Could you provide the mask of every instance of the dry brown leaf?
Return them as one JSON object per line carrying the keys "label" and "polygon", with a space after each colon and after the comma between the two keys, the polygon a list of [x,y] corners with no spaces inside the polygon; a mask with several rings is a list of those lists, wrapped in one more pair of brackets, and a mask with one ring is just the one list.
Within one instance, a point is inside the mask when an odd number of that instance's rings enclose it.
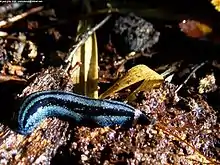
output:
{"label": "dry brown leaf", "polygon": [[179,26],[181,30],[182,31],[188,36],[194,38],[200,38],[204,37],[208,34],[212,32],[212,27],[209,26],[209,25],[202,23],[198,21],[192,20],[183,20],[180,24],[179,22]]}
{"label": "dry brown leaf", "polygon": [[16,76],[6,75],[1,75],[0,73],[0,83],[10,81],[14,81],[24,83],[28,82],[24,79],[20,78]]}

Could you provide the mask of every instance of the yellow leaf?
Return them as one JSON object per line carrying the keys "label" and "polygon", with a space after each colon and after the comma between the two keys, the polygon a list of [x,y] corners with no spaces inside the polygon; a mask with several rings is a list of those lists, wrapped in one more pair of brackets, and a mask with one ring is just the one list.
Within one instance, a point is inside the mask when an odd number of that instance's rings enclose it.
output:
{"label": "yellow leaf", "polygon": [[105,92],[102,94],[101,94],[99,98],[105,98],[113,94],[134,84],[143,80],[144,80],[142,84],[133,92],[130,95],[127,99],[129,101],[131,101],[135,99],[135,94],[140,91],[145,91],[153,88],[159,85],[160,85],[163,80],[163,77],[145,65],[138,65],[132,68],[121,78],[111,87]]}
{"label": "yellow leaf", "polygon": [[220,0],[211,0],[212,5],[214,5],[216,10],[219,11],[220,11]]}
{"label": "yellow leaf", "polygon": [[[72,65],[73,67],[77,62],[81,62],[82,64],[79,68],[74,71],[71,75],[73,82],[75,85],[74,92],[84,95],[94,98],[98,98],[98,51],[97,44],[96,35],[94,32],[86,41],[84,45],[79,48],[73,56]],[[90,26],[85,21],[83,26],[82,24],[84,23],[79,24],[80,28],[86,29]],[[78,31],[82,31],[82,29],[78,29]]]}

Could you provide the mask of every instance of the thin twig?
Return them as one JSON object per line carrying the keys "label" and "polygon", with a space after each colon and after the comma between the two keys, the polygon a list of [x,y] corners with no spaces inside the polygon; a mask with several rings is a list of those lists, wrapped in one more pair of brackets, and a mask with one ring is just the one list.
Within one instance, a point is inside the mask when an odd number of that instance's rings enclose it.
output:
{"label": "thin twig", "polygon": [[4,20],[0,21],[0,28],[3,28],[7,25],[11,23],[13,23],[19,20],[24,18],[25,17],[26,17],[31,14],[41,11],[43,8],[43,6],[38,6],[40,7],[33,8],[26,12],[19,15],[15,16],[11,18],[8,18],[8,20]]}
{"label": "thin twig", "polygon": [[97,30],[101,27],[110,19],[111,15],[109,15],[98,24],[87,32],[86,32],[82,38],[78,43],[77,45],[74,45],[74,47],[73,51],[70,52],[65,61],[67,63],[68,63],[65,69],[65,71],[66,73],[69,69],[72,63],[74,55],[79,48],[84,44],[85,44],[86,40]]}
{"label": "thin twig", "polygon": [[193,69],[193,70],[182,84],[180,85],[179,86],[175,91],[176,94],[183,86],[184,85],[186,84],[191,77],[196,71],[207,63],[207,61],[206,61],[204,62],[203,62],[199,65]]}

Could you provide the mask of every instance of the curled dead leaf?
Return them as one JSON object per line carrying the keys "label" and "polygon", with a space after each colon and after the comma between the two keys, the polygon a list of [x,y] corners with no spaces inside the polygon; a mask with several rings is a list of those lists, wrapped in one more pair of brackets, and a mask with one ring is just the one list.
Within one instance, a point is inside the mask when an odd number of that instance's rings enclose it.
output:
{"label": "curled dead leaf", "polygon": [[127,101],[131,101],[135,99],[136,97],[136,93],[140,91],[144,91],[149,90],[153,88],[158,87],[163,81],[163,76],[160,75],[145,65],[137,65],[132,68],[121,78],[111,87],[105,92],[102,94],[101,94],[99,98],[105,98],[117,92],[130,86],[143,80],[144,80],[138,88],[128,96]]}
{"label": "curled dead leaf", "polygon": [[200,38],[204,37],[208,34],[212,32],[212,28],[209,26],[205,24],[198,21],[192,20],[183,20],[180,24],[179,22],[179,26],[182,32],[183,32],[188,36],[194,38]]}
{"label": "curled dead leaf", "polygon": [[0,74],[0,83],[10,81],[14,81],[22,83],[26,83],[27,81],[25,79],[17,77],[18,76],[4,75]]}

